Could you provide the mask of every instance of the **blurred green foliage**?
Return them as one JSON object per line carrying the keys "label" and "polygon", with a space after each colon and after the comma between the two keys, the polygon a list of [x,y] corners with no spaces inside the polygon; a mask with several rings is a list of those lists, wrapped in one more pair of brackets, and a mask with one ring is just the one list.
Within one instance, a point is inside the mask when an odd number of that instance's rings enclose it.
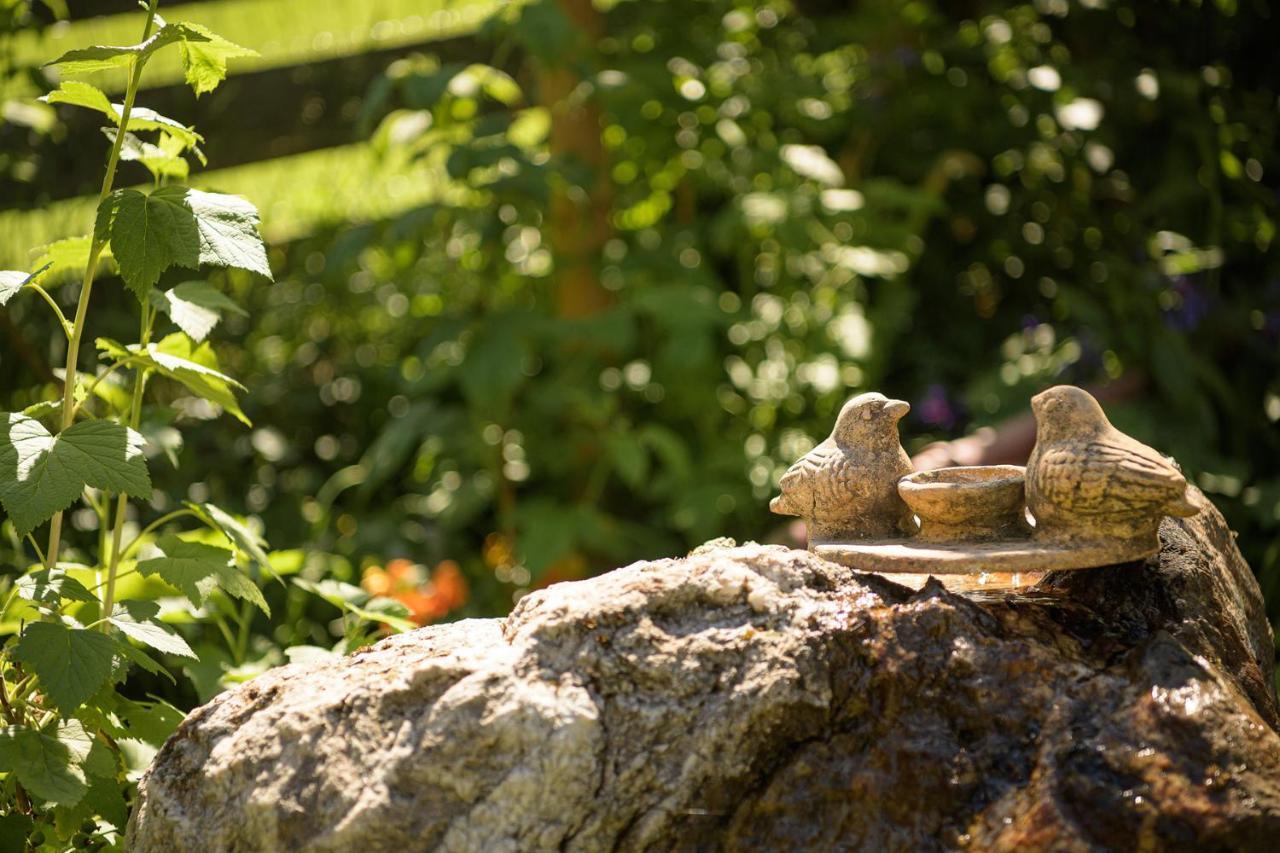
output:
{"label": "blurred green foliage", "polygon": [[[715,535],[760,539],[783,535],[765,506],[782,469],[824,436],[848,395],[874,388],[914,402],[903,435],[910,450],[1024,413],[1029,395],[1050,383],[1133,380],[1141,395],[1109,408],[1120,427],[1174,456],[1228,517],[1267,594],[1273,619],[1280,610],[1280,263],[1275,248],[1280,62],[1274,49],[1275,14],[1265,2],[905,2],[605,2],[543,1],[505,7],[478,35],[475,63],[418,53],[395,58],[361,104],[361,118],[388,175],[453,184],[459,193],[382,221],[327,229],[274,247],[275,288],[255,288],[233,275],[221,281],[253,318],[227,317],[218,358],[250,391],[242,406],[256,426],[237,432],[184,408],[183,477],[158,486],[187,493],[256,516],[307,583],[335,582],[355,602],[363,569],[403,558],[428,567],[455,560],[471,589],[461,615],[497,615],[534,585],[609,569],[633,559],[677,554]],[[283,622],[256,621],[246,661],[279,662],[289,645],[333,646],[338,610],[283,587],[266,593]],[[5,347],[0,372],[9,407],[22,405],[35,368]],[[37,319],[10,313],[30,341],[44,341]]]}

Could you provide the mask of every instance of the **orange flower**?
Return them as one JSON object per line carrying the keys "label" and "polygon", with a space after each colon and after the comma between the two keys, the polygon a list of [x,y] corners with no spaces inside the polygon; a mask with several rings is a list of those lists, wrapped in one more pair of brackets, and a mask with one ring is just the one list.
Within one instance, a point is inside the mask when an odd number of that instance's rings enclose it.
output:
{"label": "orange flower", "polygon": [[469,587],[463,574],[457,563],[451,560],[442,561],[431,574],[430,580],[424,583],[418,582],[424,572],[420,567],[405,558],[389,561],[385,569],[374,566],[365,569],[361,584],[369,594],[390,597],[404,604],[410,611],[410,618],[421,626],[437,620],[465,604],[469,596]]}

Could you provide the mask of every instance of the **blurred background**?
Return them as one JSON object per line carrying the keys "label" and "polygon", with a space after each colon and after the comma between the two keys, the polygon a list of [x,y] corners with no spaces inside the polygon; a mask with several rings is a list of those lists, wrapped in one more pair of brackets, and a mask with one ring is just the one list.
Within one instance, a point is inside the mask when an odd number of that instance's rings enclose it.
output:
{"label": "blurred background", "polygon": [[[208,278],[243,307],[211,335],[224,369],[246,385],[247,428],[156,384],[164,408],[146,425],[159,494],[216,501],[261,525],[277,572],[301,583],[266,585],[276,619],[258,618],[211,670],[187,667],[193,687],[161,688],[188,706],[226,682],[335,643],[361,595],[397,598],[415,623],[506,612],[527,590],[646,558],[679,555],[711,537],[784,541],[793,532],[765,507],[784,468],[826,435],[841,403],[871,388],[912,402],[903,443],[933,463],[1010,460],[1029,449],[1023,418],[1032,393],[1060,381],[1097,387],[1118,427],[1172,455],[1225,514],[1280,619],[1280,258],[1275,247],[1280,181],[1280,20],[1262,0],[955,0],[624,2],[620,0],[208,0],[160,7],[167,19],[196,21],[260,54],[232,64],[228,84],[197,102],[165,59],[148,66],[141,103],[198,126],[209,140],[194,186],[245,195],[260,207],[277,283],[219,272]],[[88,232],[106,144],[89,115],[35,101],[57,83],[40,65],[73,45],[134,43],[142,16],[128,0],[0,1],[0,268],[28,269],[34,247]],[[65,353],[39,302],[25,299],[0,310],[0,409],[13,412],[49,395]],[[136,326],[134,297],[109,285],[95,290],[96,335],[127,337]],[[6,573],[31,560],[9,529],[0,546]],[[99,536],[92,511],[73,516],[73,542]],[[122,183],[146,183],[141,165],[123,163]],[[77,285],[69,280],[55,295],[74,306]],[[94,82],[118,93],[124,82],[106,75]],[[142,523],[167,508],[159,496]]]}

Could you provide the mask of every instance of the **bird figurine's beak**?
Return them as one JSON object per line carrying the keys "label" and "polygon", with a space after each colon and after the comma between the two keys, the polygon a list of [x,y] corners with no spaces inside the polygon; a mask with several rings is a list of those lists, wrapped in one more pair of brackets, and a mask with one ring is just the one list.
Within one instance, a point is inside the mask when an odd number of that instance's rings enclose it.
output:
{"label": "bird figurine's beak", "polygon": [[886,413],[896,421],[905,416],[910,410],[910,406],[907,402],[899,400],[890,400],[884,404],[883,409]]}

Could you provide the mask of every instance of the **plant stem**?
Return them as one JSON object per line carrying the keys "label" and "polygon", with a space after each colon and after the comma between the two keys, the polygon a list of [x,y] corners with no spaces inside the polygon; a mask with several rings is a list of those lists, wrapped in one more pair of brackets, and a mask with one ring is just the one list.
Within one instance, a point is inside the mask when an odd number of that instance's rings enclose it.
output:
{"label": "plant stem", "polygon": [[121,552],[121,558],[125,557],[141,544],[144,537],[166,523],[176,518],[197,515],[191,509],[183,509],[175,510],[154,521],[145,528],[125,546]]}
{"label": "plant stem", "polygon": [[[117,572],[122,552],[122,537],[128,502],[128,495],[122,492],[118,497],[107,569],[106,589],[102,601],[102,615],[104,619],[110,617],[114,603]],[[136,373],[127,427],[136,429],[140,420],[143,394],[147,377],[147,369],[139,367]],[[149,342],[154,318],[152,309],[144,303],[141,310],[140,343],[144,349]]]}
{"label": "plant stem", "polygon": [[67,338],[71,338],[73,331],[71,325],[58,304],[44,288],[37,284],[31,284],[27,286],[34,290],[46,301],[57,317],[64,334]]}
{"label": "plant stem", "polygon": [[[93,283],[99,259],[105,246],[95,233],[92,241],[67,352],[62,410],[62,430],[72,426],[74,416],[74,395],[78,366],[79,351],[83,337]],[[98,200],[99,208],[112,189],[124,139],[138,89],[144,63],[134,58],[120,119],[119,128],[112,146]],[[56,563],[60,545],[63,517],[63,512],[59,511],[51,518],[49,544],[46,550],[46,568],[52,568]],[[149,0],[143,40],[150,37],[154,23],[159,0]]]}

